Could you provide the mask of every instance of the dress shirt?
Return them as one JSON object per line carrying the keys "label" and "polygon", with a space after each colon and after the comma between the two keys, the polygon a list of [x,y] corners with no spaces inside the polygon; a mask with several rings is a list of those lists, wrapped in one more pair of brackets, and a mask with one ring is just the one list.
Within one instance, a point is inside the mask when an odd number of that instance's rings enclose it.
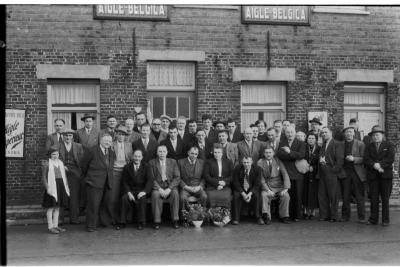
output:
{"label": "dress shirt", "polygon": [[126,161],[124,149],[124,143],[122,142],[117,142],[118,150],[118,152],[116,156],[116,160],[114,162],[114,167],[119,168],[123,168],[126,164],[127,163]]}
{"label": "dress shirt", "polygon": [[222,177],[222,161],[218,161],[217,159],[218,169],[218,177]]}
{"label": "dress shirt", "polygon": [[68,153],[70,151],[72,147],[72,143],[69,143],[69,144],[65,142],[64,143],[65,147]]}
{"label": "dress shirt", "polygon": [[173,140],[171,138],[170,141],[174,150],[175,151],[176,151],[177,145],[177,139]]}
{"label": "dress shirt", "polygon": [[142,141],[145,148],[147,151],[148,142],[149,144],[149,139],[145,138],[147,139],[143,139],[142,137]]}
{"label": "dress shirt", "polygon": [[247,142],[249,141],[245,140],[246,143],[250,149],[251,151],[252,146],[252,142],[254,141]]}
{"label": "dress shirt", "polygon": [[161,172],[162,181],[167,181],[166,172],[166,161],[164,160],[160,160]]}
{"label": "dress shirt", "polygon": [[184,134],[184,130],[178,130],[178,133],[183,140]]}

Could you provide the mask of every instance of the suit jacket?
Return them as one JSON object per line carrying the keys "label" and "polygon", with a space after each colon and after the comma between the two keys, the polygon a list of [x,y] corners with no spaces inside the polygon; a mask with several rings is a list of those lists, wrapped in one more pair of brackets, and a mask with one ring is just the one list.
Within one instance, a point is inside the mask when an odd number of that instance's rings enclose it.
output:
{"label": "suit jacket", "polygon": [[168,133],[163,131],[160,131],[160,133],[158,138],[157,140],[154,134],[152,130],[149,137],[155,140],[159,143],[161,143],[161,141],[166,140],[168,136]]}
{"label": "suit jacket", "polygon": [[160,145],[165,145],[167,148],[168,152],[167,157],[170,158],[177,160],[184,158],[188,155],[187,154],[186,148],[183,143],[182,139],[178,137],[177,140],[176,150],[174,150],[171,142],[170,138],[168,138],[160,143]]}
{"label": "suit jacket", "polygon": [[261,180],[261,175],[262,171],[260,167],[259,167],[255,164],[252,165],[249,173],[248,184],[249,182],[249,187],[247,191],[245,191],[243,187],[245,175],[245,170],[244,166],[241,164],[235,167],[233,173],[233,187],[234,191],[236,191],[240,193],[245,192],[245,193],[250,192],[254,195],[259,194],[260,192]]}
{"label": "suit jacket", "polygon": [[[344,178],[346,177],[346,173],[345,173],[343,168],[344,158],[344,150],[343,143],[332,138],[327,148],[325,150],[326,142],[323,143],[321,148],[319,157],[324,156],[325,156],[326,165],[330,167],[333,174],[335,174],[340,178]],[[321,168],[321,164],[319,164],[319,171]]]}
{"label": "suit jacket", "polygon": [[99,131],[98,129],[93,127],[91,130],[89,135],[87,134],[86,129],[85,127],[82,128],[76,131],[76,134],[77,138],[76,142],[82,144],[83,148],[86,149],[95,146],[99,144]]}
{"label": "suit jacket", "polygon": [[235,143],[239,142],[243,140],[244,140],[243,134],[242,134],[238,128],[237,126],[234,132],[233,137],[231,140],[229,133],[228,136],[228,142]]}
{"label": "suit jacket", "polygon": [[203,175],[206,182],[207,189],[217,189],[219,180],[220,181],[225,181],[226,185],[225,187],[229,187],[231,183],[232,179],[233,165],[231,161],[227,159],[222,159],[222,177],[218,177],[219,172],[218,169],[218,164],[216,159],[212,157],[212,159],[207,160],[205,164],[204,169]]}
{"label": "suit jacket", "polygon": [[[123,142],[124,146],[125,162],[126,160],[127,164],[130,162],[131,162],[132,158],[133,151],[132,150],[132,144],[128,142]],[[111,148],[114,152],[117,157],[119,149],[118,143],[116,140],[111,147]]]}
{"label": "suit jacket", "polygon": [[152,159],[156,158],[158,143],[158,142],[153,139],[150,139],[149,137],[149,141],[147,147],[147,151],[145,148],[141,138],[136,141],[132,143],[132,151],[134,151],[138,149],[142,151],[143,153],[143,161],[147,163]]}
{"label": "suit jacket", "polygon": [[[268,147],[272,147],[275,153],[276,153],[277,149],[278,151],[279,145],[279,141],[277,138],[274,142],[268,141],[270,140],[265,141],[265,145],[264,148]],[[262,154],[264,154],[263,152]]]}
{"label": "suit jacket", "polygon": [[134,168],[134,164],[135,163],[131,162],[124,167],[122,174],[122,187],[124,194],[131,192],[132,194],[135,192],[145,192],[148,197],[153,187],[153,181],[148,173],[149,173],[149,168],[148,164],[141,161],[139,168],[135,173]]}
{"label": "suit jacket", "polygon": [[[80,164],[82,158],[84,153],[83,147],[82,145],[78,143],[72,142],[72,147],[74,160],[79,164]],[[59,150],[59,156],[60,160],[62,160],[65,166],[65,154],[67,153],[66,148],[64,144],[61,144]]]}
{"label": "suit jacket", "polygon": [[210,144],[213,144],[218,142],[218,137],[217,132],[214,128],[210,128],[210,130],[208,136],[206,136],[205,141]]}
{"label": "suit jacket", "polygon": [[111,135],[113,141],[117,140],[116,139],[116,134],[115,129],[112,131],[110,131],[108,127],[105,128],[100,130],[98,139],[100,140],[101,136],[105,133],[107,133]]}
{"label": "suit jacket", "polygon": [[210,158],[212,158],[212,144],[205,142],[205,144],[203,148],[200,148],[200,146],[198,142],[197,142],[193,145],[196,146],[198,148],[199,152],[198,158],[204,160],[204,161]]}
{"label": "suit jacket", "polygon": [[84,155],[81,161],[81,167],[83,175],[87,184],[95,188],[103,188],[107,185],[111,190],[113,182],[113,168],[115,157],[114,152],[110,149],[108,149],[109,162],[108,166],[106,163],[106,159],[99,145],[98,145],[85,150]]}
{"label": "suit jacket", "polygon": [[181,139],[185,150],[188,150],[190,147],[191,146],[197,142],[197,139],[194,134],[189,133],[185,131],[184,137],[182,139],[179,134],[178,137],[178,139]]}
{"label": "suit jacket", "polygon": [[[375,143],[371,143],[366,147],[364,157],[364,162],[366,166],[367,173],[367,177],[369,180],[382,179],[393,179],[393,164],[395,157],[395,148],[394,144],[388,141],[383,141],[380,145],[379,150],[376,149]],[[379,163],[384,171],[382,174],[373,168],[374,163]]]}
{"label": "suit jacket", "polygon": [[261,188],[264,191],[272,190],[271,189],[269,182],[274,179],[281,179],[283,183],[283,189],[290,189],[291,186],[290,179],[285,166],[277,157],[273,157],[272,161],[272,165],[271,172],[268,166],[267,161],[264,159],[260,159],[257,163],[257,165],[262,169]]}
{"label": "suit jacket", "polygon": [[[352,150],[352,155],[354,158],[354,169],[361,181],[366,181],[366,171],[364,167],[364,161],[363,159],[365,151],[365,146],[363,142],[355,138],[353,143]],[[345,141],[343,141],[343,148],[345,148]],[[346,162],[345,158],[343,162]],[[346,157],[346,155],[343,156]]]}
{"label": "suit jacket", "polygon": [[231,161],[233,165],[234,166],[238,164],[239,160],[239,154],[237,146],[237,144],[228,142],[226,145],[226,155],[227,159]]}
{"label": "suit jacket", "polygon": [[[287,138],[281,138],[281,140],[276,155],[283,163],[285,166],[288,173],[290,179],[292,180],[301,179],[303,178],[303,174],[299,172],[298,171],[295,165],[295,161],[297,160],[304,159],[305,157],[306,147],[305,143],[296,139],[294,139],[291,146],[290,147]],[[290,153],[285,152],[281,147],[288,146],[290,148]]]}
{"label": "suit jacket", "polygon": [[57,133],[53,133],[49,135],[48,134],[46,141],[46,146],[45,144],[46,150],[47,152],[52,146],[57,147],[59,148],[60,146],[59,140],[57,136]]}
{"label": "suit jacket", "polygon": [[167,189],[165,188],[170,188],[171,190],[177,187],[180,183],[180,173],[179,168],[175,160],[174,159],[166,158],[166,174],[167,180],[162,182],[161,167],[160,162],[158,158],[156,158],[149,161],[149,174],[150,178],[153,180],[153,190],[157,190],[160,188]]}
{"label": "suit jacket", "polygon": [[141,134],[138,133],[134,131],[131,131],[133,132],[129,134],[126,138],[126,142],[132,143],[140,139],[141,139]]}
{"label": "suit jacket", "polygon": [[204,162],[203,160],[198,158],[195,163],[194,170],[195,171],[191,171],[190,167],[190,163],[187,157],[182,159],[181,158],[178,162],[178,166],[180,171],[181,180],[180,185],[181,188],[183,188],[187,185],[188,186],[198,186],[200,185],[203,189],[205,186],[205,181],[202,175],[203,174],[204,166]]}
{"label": "suit jacket", "polygon": [[268,140],[267,132],[264,132],[264,134],[259,134],[257,138],[259,140],[263,142],[269,141]]}
{"label": "suit jacket", "polygon": [[250,149],[245,140],[243,140],[239,142],[238,141],[237,146],[239,154],[239,161],[241,162],[244,157],[252,157],[254,163],[256,163],[263,154],[263,150],[264,146],[262,142],[257,140],[252,140],[252,144]]}

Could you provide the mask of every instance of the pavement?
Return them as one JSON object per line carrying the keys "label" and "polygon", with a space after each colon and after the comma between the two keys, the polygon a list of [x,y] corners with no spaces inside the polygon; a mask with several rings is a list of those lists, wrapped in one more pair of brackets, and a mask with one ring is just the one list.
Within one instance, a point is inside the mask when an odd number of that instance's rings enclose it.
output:
{"label": "pavement", "polygon": [[254,219],[246,219],[237,226],[229,225],[221,228],[209,224],[198,229],[193,227],[174,229],[167,223],[163,223],[159,231],[153,230],[149,224],[141,232],[131,225],[119,231],[109,228],[100,228],[94,233],[85,232],[83,225],[64,225],[68,232],[57,235],[48,234],[46,224],[25,225],[9,225],[7,229],[8,265],[170,265],[318,265],[400,265],[400,210],[391,211],[391,223],[388,227],[357,224],[355,217],[349,222],[321,222],[317,220],[305,220],[287,225],[274,220],[271,225],[262,226],[255,224]]}

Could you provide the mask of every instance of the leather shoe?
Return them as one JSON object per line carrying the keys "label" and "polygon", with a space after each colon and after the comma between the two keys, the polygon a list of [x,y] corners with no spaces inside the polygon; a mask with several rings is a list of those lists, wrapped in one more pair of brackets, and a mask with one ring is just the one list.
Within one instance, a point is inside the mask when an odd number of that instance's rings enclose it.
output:
{"label": "leather shoe", "polygon": [[265,225],[265,223],[262,218],[258,218],[257,220],[257,224],[260,225]]}
{"label": "leather shoe", "polygon": [[338,221],[335,219],[330,219],[329,222],[333,222],[331,223],[336,222]]}
{"label": "leather shoe", "polygon": [[70,224],[74,225],[78,225],[82,223],[79,221],[71,221]]}
{"label": "leather shoe", "polygon": [[144,226],[143,228],[143,223],[139,223],[137,227],[138,230],[143,230]]}
{"label": "leather shoe", "polygon": [[366,225],[376,225],[378,224],[369,220],[366,222]]}
{"label": "leather shoe", "polygon": [[367,222],[367,220],[363,219],[358,220],[358,223],[361,224],[366,224]]}
{"label": "leather shoe", "polygon": [[382,226],[386,227],[390,225],[389,224],[388,222],[382,222]]}
{"label": "leather shoe", "polygon": [[120,230],[121,229],[120,225],[114,225],[114,229],[116,230]]}
{"label": "leather shoe", "polygon": [[174,229],[178,229],[179,228],[179,224],[178,221],[173,221],[173,227]]}
{"label": "leather shoe", "polygon": [[153,227],[155,230],[159,230],[160,228],[160,224],[159,223],[155,223]]}
{"label": "leather shoe", "polygon": [[50,228],[48,229],[49,233],[54,234],[58,234],[61,232],[59,231],[55,228]]}
{"label": "leather shoe", "polygon": [[64,232],[66,232],[66,229],[64,228],[58,227],[53,228],[55,229],[61,233]]}
{"label": "leather shoe", "polygon": [[291,223],[288,217],[285,217],[280,219],[282,223],[286,224],[290,224]]}
{"label": "leather shoe", "polygon": [[238,221],[234,220],[233,222],[232,220],[232,225],[238,225],[240,223]]}
{"label": "leather shoe", "polygon": [[328,218],[320,218],[319,221],[330,221],[330,219]]}
{"label": "leather shoe", "polygon": [[85,229],[87,230],[85,231],[90,232],[94,232],[95,230],[95,228],[92,228],[90,227]]}
{"label": "leather shoe", "polygon": [[348,222],[349,220],[349,218],[342,218],[338,221],[341,222]]}

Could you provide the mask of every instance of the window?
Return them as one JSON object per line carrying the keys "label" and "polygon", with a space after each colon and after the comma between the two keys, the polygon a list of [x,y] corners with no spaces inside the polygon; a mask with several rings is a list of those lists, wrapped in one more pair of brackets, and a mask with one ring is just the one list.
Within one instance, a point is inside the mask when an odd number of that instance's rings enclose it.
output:
{"label": "window", "polygon": [[194,112],[195,86],[195,64],[187,62],[148,62],[147,69],[147,85],[148,95],[150,99],[150,104],[152,116],[155,118],[163,114],[166,114],[172,118],[176,118],[180,116],[184,116],[187,118],[194,118],[195,116]]}
{"label": "window", "polygon": [[241,125],[242,130],[259,119],[262,119],[266,121],[268,127],[273,126],[273,121],[279,119],[284,119],[286,112],[286,85],[283,83],[270,83],[266,84],[256,83],[250,83],[248,84],[242,84],[241,89]]}
{"label": "window", "polygon": [[373,125],[379,124],[380,126],[384,127],[384,112],[385,108],[384,103],[384,86],[380,85],[344,85],[344,126],[348,125],[351,118],[357,118],[359,121],[359,130],[361,133],[361,137],[369,133]]}
{"label": "window", "polygon": [[[54,126],[54,120],[57,118],[63,119],[66,123],[65,127],[70,128],[75,130],[83,127],[84,124],[81,119],[85,113],[99,114],[99,82],[96,80],[49,80],[47,85],[48,109],[48,133],[51,133],[55,131]],[[99,128],[99,124],[94,126]]]}
{"label": "window", "polygon": [[313,12],[316,13],[330,13],[349,14],[355,14],[366,15],[370,14],[370,13],[365,6],[316,6],[313,8]]}

